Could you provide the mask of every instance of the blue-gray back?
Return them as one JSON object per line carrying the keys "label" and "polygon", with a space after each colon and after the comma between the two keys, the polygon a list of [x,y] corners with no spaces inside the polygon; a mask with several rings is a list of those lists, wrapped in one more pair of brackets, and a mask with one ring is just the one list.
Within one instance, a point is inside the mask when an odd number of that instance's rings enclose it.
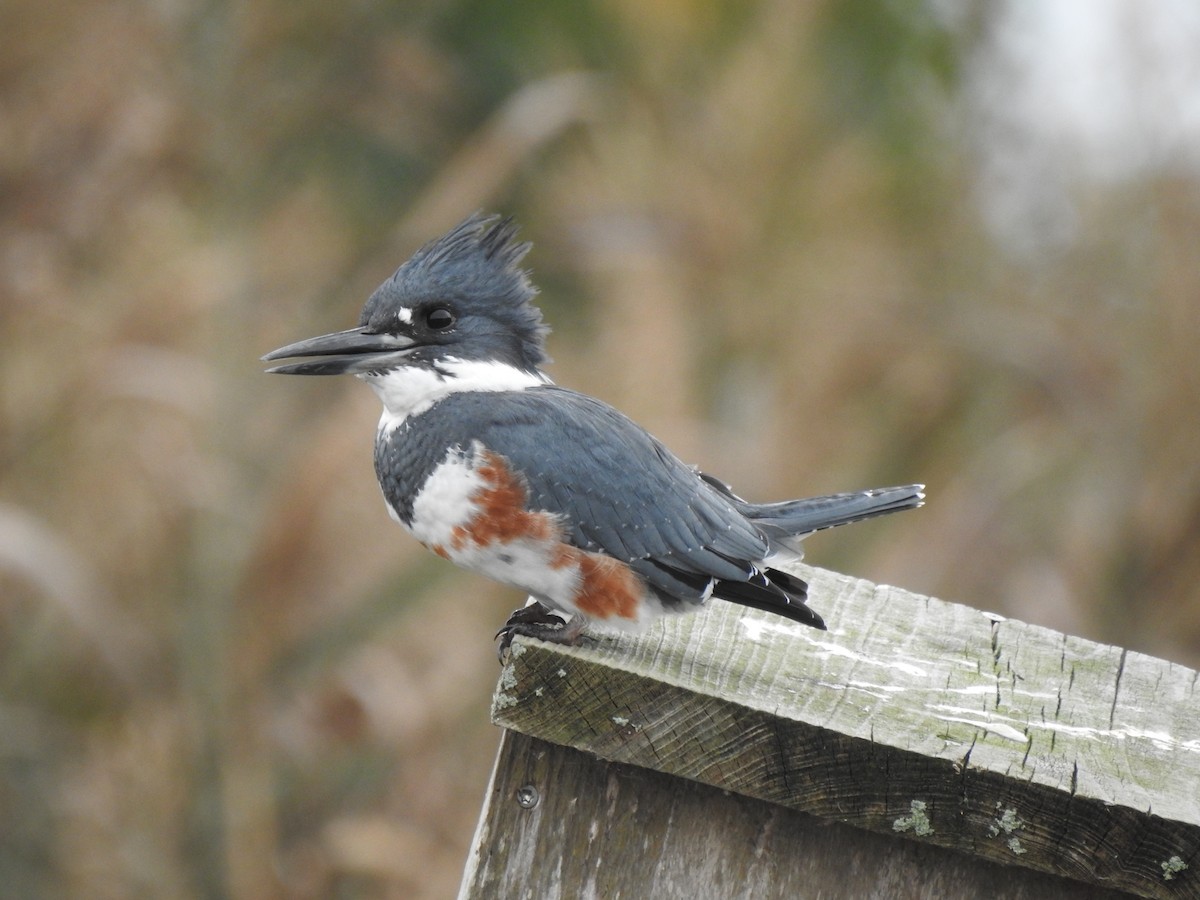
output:
{"label": "blue-gray back", "polygon": [[526,482],[530,508],[551,512],[562,519],[568,539],[583,549],[599,550],[624,561],[649,560],[678,570],[711,577],[744,579],[751,563],[762,559],[768,552],[767,538],[722,495],[638,425],[599,400],[561,388],[550,386],[514,392],[466,392],[453,394],[379,439],[376,455],[377,474],[390,503],[403,520],[412,521],[412,499],[450,447],[469,448],[474,440],[505,457]]}

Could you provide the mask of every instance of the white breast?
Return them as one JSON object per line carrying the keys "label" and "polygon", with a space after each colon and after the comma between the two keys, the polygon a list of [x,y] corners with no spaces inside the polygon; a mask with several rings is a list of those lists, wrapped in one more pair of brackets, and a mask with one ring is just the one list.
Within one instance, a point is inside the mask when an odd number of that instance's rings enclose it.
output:
{"label": "white breast", "polygon": [[484,480],[478,471],[479,461],[477,452],[468,453],[460,448],[452,448],[445,459],[434,470],[414,500],[410,530],[417,539],[428,547],[448,547],[454,538],[456,529],[466,529],[480,509],[474,499],[485,489]]}
{"label": "white breast", "polygon": [[[522,505],[506,509],[496,504],[495,491],[505,498],[513,498],[504,480],[512,474],[497,468],[497,458],[477,442],[469,449],[453,448],[431,474],[414,500],[410,531],[424,545],[458,565],[509,586],[515,587],[568,611],[573,610],[572,601],[581,576],[574,554],[565,554],[559,523],[548,513],[525,510]],[[504,517],[505,522],[489,523],[480,520],[486,506],[492,514]]]}

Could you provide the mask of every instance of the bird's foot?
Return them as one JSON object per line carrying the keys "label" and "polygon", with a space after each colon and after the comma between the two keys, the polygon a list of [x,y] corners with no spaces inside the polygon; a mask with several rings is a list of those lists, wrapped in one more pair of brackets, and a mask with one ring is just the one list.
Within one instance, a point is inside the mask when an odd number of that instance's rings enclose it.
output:
{"label": "bird's foot", "polygon": [[549,642],[570,645],[577,643],[583,634],[585,626],[585,618],[578,615],[567,617],[537,601],[513,611],[504,625],[494,636],[498,641],[497,654],[502,664],[506,662],[512,641],[516,636],[532,637]]}

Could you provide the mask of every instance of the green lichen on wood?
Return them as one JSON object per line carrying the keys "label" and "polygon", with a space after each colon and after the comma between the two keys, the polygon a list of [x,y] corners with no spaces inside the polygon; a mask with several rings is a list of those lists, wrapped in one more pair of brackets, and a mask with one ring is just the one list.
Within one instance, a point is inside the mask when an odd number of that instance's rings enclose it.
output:
{"label": "green lichen on wood", "polygon": [[899,833],[911,832],[916,835],[923,837],[933,834],[934,830],[927,813],[927,804],[920,800],[913,800],[910,804],[910,811],[909,815],[898,818],[892,823],[892,829]]}
{"label": "green lichen on wood", "polygon": [[1174,879],[1176,875],[1188,869],[1190,867],[1177,855],[1160,864],[1163,873],[1162,877],[1164,881],[1170,881]]}

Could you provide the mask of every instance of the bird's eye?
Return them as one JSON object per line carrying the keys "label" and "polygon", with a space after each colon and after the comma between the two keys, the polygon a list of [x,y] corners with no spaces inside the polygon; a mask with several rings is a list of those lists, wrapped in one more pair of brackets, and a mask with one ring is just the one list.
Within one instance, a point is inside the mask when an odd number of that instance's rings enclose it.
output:
{"label": "bird's eye", "polygon": [[456,319],[453,313],[448,309],[444,307],[435,307],[430,309],[425,313],[424,318],[426,326],[432,330],[439,331],[443,331],[449,328],[455,324]]}

